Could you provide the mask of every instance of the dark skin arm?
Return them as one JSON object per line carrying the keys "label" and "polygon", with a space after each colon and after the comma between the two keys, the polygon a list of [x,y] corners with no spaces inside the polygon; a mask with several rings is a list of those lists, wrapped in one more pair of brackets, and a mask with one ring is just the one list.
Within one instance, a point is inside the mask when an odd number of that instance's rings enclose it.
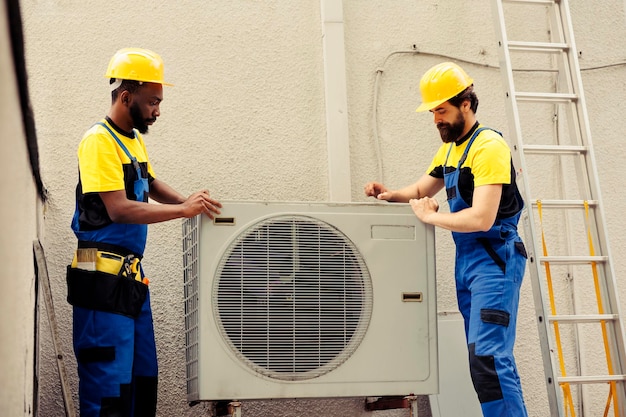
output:
{"label": "dark skin arm", "polygon": [[186,198],[164,182],[154,178],[150,185],[150,191],[149,195],[153,200],[163,204],[180,204],[184,202]]}
{"label": "dark skin arm", "polygon": [[111,220],[117,223],[148,224],[161,222],[179,218],[190,218],[202,213],[213,219],[215,214],[219,214],[222,206],[218,201],[210,198],[208,190],[197,191],[186,199],[161,180],[155,185],[156,180],[151,184],[150,197],[163,204],[150,204],[129,200],[124,190],[99,193]]}
{"label": "dark skin arm", "polygon": [[[213,219],[215,214],[219,214],[222,206],[218,201],[210,198],[208,190],[199,191],[186,198],[164,182],[155,178],[150,184],[149,197],[160,204],[148,204],[131,200],[126,197],[126,191],[122,190],[99,193],[111,220],[117,223],[146,224],[156,223],[179,218],[189,218],[202,213]],[[154,120],[160,116],[159,105],[163,98],[161,84],[145,83],[143,87],[135,93],[131,93],[127,90],[122,91],[111,107],[108,115],[118,126],[127,131],[131,131],[134,127],[130,109],[132,105],[136,104],[146,111],[143,117],[150,117]]]}

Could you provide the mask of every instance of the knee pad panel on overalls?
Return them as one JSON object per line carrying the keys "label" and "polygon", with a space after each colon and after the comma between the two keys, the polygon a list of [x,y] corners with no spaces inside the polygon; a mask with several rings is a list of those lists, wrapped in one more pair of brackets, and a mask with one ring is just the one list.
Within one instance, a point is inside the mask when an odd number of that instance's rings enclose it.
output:
{"label": "knee pad panel on overalls", "polygon": [[480,403],[488,402],[502,399],[503,395],[495,365],[495,360],[493,355],[483,356],[479,356],[475,354],[475,346],[473,343],[468,346],[469,352],[469,358],[470,372],[474,387],[479,399]]}
{"label": "knee pad panel on overalls", "polygon": [[132,404],[131,385],[129,384],[120,384],[120,397],[103,397],[101,400],[101,405],[99,417],[131,417]]}
{"label": "knee pad panel on overalls", "polygon": [[157,391],[158,378],[150,376],[134,376],[134,417],[153,417],[156,415]]}

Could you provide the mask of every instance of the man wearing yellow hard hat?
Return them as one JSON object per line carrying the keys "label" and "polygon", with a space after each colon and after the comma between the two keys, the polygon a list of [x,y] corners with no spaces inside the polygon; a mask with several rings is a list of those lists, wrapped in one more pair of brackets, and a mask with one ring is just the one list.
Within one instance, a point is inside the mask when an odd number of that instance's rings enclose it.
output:
{"label": "man wearing yellow hard hat", "polygon": [[[163,85],[172,85],[165,82],[163,61],[159,55],[147,49],[126,48],[118,51],[111,59],[105,75],[109,80],[112,102],[107,116],[87,130],[78,147],[79,174],[72,228],[78,239],[78,247],[71,265],[67,269],[67,299],[73,306],[73,344],[78,366],[80,417],[155,416],[156,410],[158,369],[148,282],[141,263],[147,239],[147,225],[178,218],[189,218],[203,213],[212,218],[222,205],[203,190],[185,197],[157,177],[149,161],[143,136],[160,115],[160,104],[163,99]],[[162,204],[150,204],[149,198]]]}
{"label": "man wearing yellow hard hat", "polygon": [[[455,273],[458,307],[464,318],[471,375],[484,417],[525,417],[527,413],[513,353],[520,288],[526,264],[526,251],[517,231],[517,226],[524,203],[517,187],[510,149],[500,133],[481,125],[476,118],[478,99],[474,91],[473,81],[461,67],[451,62],[445,62],[429,68],[420,81],[422,102],[416,111],[431,111],[443,142],[424,175],[412,185],[394,191],[375,181],[365,185],[365,194],[383,200],[398,202],[409,202],[415,214],[421,221],[450,230],[456,245]],[[439,203],[432,197],[445,187],[450,213],[438,212]]]}

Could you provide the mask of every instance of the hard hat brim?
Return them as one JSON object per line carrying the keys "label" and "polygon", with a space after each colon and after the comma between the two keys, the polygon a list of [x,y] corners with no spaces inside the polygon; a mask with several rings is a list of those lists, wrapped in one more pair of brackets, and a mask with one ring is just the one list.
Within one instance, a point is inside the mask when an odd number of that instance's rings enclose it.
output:
{"label": "hard hat brim", "polygon": [[443,100],[439,100],[431,102],[425,102],[419,105],[417,109],[414,111],[418,112],[422,112],[429,111],[433,109],[448,100],[449,99],[445,99]]}
{"label": "hard hat brim", "polygon": [[[132,79],[128,78],[124,80],[143,82],[141,83],[149,83],[160,84],[164,86],[172,87],[175,85],[174,84],[162,81],[142,80],[136,79]],[[112,78],[108,75],[103,76],[108,79],[110,79]]]}

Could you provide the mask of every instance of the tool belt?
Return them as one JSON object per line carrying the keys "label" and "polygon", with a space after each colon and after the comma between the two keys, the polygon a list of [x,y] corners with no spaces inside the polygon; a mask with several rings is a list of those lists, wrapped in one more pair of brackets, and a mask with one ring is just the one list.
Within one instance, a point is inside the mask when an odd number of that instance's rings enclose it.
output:
{"label": "tool belt", "polygon": [[148,289],[147,280],[142,277],[140,262],[140,257],[124,249],[112,245],[102,244],[95,242],[79,242],[79,247],[76,251],[71,264],[67,266],[67,300],[72,306],[121,314],[135,318],[139,315],[143,304],[146,298]]}

